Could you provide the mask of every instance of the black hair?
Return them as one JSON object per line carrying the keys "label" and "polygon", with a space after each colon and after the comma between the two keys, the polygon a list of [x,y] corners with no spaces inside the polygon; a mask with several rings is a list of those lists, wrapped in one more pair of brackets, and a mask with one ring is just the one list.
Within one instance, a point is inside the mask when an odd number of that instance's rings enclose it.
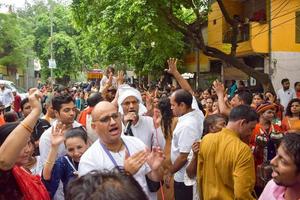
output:
{"label": "black hair", "polygon": [[12,111],[8,112],[5,112],[4,114],[4,118],[5,122],[14,122],[18,120],[18,116],[16,112]]}
{"label": "black hair", "polygon": [[225,116],[221,114],[212,114],[214,115],[209,115],[205,118],[203,126],[204,127],[203,130],[203,136],[209,133],[209,130],[211,126],[215,124],[218,120],[223,119],[226,121],[227,121],[227,120],[226,116]]}
{"label": "black hair", "polygon": [[250,105],[251,105],[252,101],[252,93],[251,95],[250,91],[246,90],[239,90],[234,94],[238,95],[238,97],[245,103],[243,104]]}
{"label": "black hair", "polygon": [[26,103],[29,103],[29,99],[28,98],[24,98],[21,102],[20,105],[22,112],[24,108],[24,107]]}
{"label": "black hair", "polygon": [[191,94],[187,91],[183,89],[178,89],[177,91],[176,89],[174,96],[175,94],[174,98],[175,97],[174,99],[177,104],[183,103],[189,108],[191,107],[193,98]]}
{"label": "black hair", "polygon": [[13,122],[11,123],[7,123],[1,126],[0,127],[0,146],[1,146],[9,135],[19,124],[19,122]]}
{"label": "black hair", "polygon": [[261,93],[255,93],[254,92],[253,97],[255,96],[259,96],[263,101],[264,99],[264,95]]}
{"label": "black hair", "polygon": [[281,147],[283,144],[283,147],[287,152],[292,157],[297,168],[297,172],[300,172],[300,132],[296,133],[294,133],[286,134],[283,138],[281,142]]}
{"label": "black hair", "polygon": [[162,121],[161,119],[162,126],[164,130],[164,135],[166,139],[170,133],[171,135],[171,128],[173,116],[173,112],[172,114],[170,99],[167,97],[161,97],[158,103],[158,107],[162,115]]}
{"label": "black hair", "polygon": [[[288,104],[286,109],[286,113],[285,116],[292,117],[293,115],[291,111],[291,107],[293,103],[298,102],[300,105],[300,99],[296,98],[292,99]],[[300,120],[300,112],[298,117],[299,117]]]}
{"label": "black hair", "polygon": [[59,112],[62,106],[62,104],[67,104],[71,102],[75,103],[74,102],[73,97],[67,94],[63,94],[65,95],[61,95],[53,97],[52,101],[52,105],[53,109],[54,110],[58,112]]}
{"label": "black hair", "polygon": [[94,200],[147,200],[148,198],[139,183],[130,175],[123,173],[116,171],[118,170],[108,171],[98,171],[94,170],[87,174],[69,182],[66,192],[66,200],[81,200],[85,199]]}
{"label": "black hair", "polygon": [[281,81],[282,86],[285,82],[289,82],[289,79],[287,78],[285,78],[281,80]]}
{"label": "black hair", "polygon": [[299,83],[300,85],[300,82],[295,82],[294,85],[295,88]]}
{"label": "black hair", "polygon": [[96,104],[103,100],[103,99],[100,93],[92,93],[87,99],[87,105],[91,107],[97,106],[96,105]]}
{"label": "black hair", "polygon": [[78,137],[82,139],[85,143],[86,145],[87,143],[88,138],[86,130],[83,127],[79,126],[81,127],[76,127],[71,129],[67,131],[66,130],[65,137],[65,141],[70,138]]}
{"label": "black hair", "polygon": [[229,116],[229,121],[234,122],[240,120],[244,120],[248,123],[253,121],[257,121],[258,122],[259,117],[255,110],[248,105],[240,105],[238,106],[233,108],[230,113]]}

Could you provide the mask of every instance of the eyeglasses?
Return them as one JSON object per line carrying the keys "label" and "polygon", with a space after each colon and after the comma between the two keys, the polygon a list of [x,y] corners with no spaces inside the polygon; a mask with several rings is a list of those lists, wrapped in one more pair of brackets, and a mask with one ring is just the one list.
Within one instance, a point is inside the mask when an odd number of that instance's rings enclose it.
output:
{"label": "eyeglasses", "polygon": [[138,104],[138,101],[129,101],[122,103],[122,105],[127,106],[129,106],[131,104],[135,105],[134,106]]}
{"label": "eyeglasses", "polygon": [[113,114],[103,117],[98,120],[96,120],[93,122],[98,121],[99,121],[103,123],[107,123],[110,122],[111,118],[114,120],[120,119],[118,118],[120,117],[119,113],[113,113]]}

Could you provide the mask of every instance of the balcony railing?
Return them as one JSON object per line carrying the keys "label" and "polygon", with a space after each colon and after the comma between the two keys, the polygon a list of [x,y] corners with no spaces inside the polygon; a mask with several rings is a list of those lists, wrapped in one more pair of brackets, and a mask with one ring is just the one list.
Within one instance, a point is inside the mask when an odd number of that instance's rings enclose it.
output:
{"label": "balcony railing", "polygon": [[[248,23],[244,24],[239,24],[238,29],[237,42],[240,43],[246,41],[248,41],[250,38],[250,24]],[[223,38],[223,43],[231,43],[231,40],[233,32],[232,28],[230,27],[229,29],[225,30]]]}

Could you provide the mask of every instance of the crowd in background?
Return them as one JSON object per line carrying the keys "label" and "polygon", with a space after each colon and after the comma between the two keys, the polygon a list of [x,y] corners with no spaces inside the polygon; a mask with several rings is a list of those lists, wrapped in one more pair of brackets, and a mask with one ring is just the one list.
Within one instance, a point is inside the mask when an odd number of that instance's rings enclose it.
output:
{"label": "crowd in background", "polygon": [[[228,89],[218,79],[207,89],[194,91],[177,70],[176,59],[170,58],[166,75],[154,85],[148,87],[126,83],[123,72],[115,72],[114,67],[108,67],[100,83],[92,82],[88,84],[75,84],[69,87],[46,84],[30,89],[28,97],[22,100],[18,94],[0,84],[0,199],[142,199],[259,199],[263,200],[280,199],[300,199],[300,82],[296,82],[293,89],[288,78],[281,80],[282,88],[276,92],[253,93],[247,89],[242,81],[232,81]],[[171,76],[177,81],[178,87],[170,84]]]}

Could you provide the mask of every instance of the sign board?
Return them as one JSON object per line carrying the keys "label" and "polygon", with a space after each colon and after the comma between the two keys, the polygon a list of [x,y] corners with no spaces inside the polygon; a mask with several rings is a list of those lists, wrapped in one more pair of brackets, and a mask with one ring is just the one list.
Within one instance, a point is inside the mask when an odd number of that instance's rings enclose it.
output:
{"label": "sign board", "polygon": [[49,65],[48,65],[50,69],[56,69],[56,63],[55,59],[49,59],[48,61]]}
{"label": "sign board", "polygon": [[256,86],[256,79],[255,79],[252,77],[250,77],[250,86]]}

